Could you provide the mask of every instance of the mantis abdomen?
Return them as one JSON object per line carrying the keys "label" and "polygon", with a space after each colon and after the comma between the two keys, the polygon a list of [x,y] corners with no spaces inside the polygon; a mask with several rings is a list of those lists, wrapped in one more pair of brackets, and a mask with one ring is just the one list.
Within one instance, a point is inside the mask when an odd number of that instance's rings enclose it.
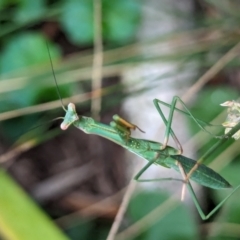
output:
{"label": "mantis abdomen", "polygon": [[[204,186],[215,189],[230,188],[232,187],[224,178],[214,171],[206,166],[207,165],[199,164],[197,169],[193,172],[190,178],[191,179],[196,182]],[[176,163],[176,160],[180,162],[186,174],[190,172],[191,169],[195,166],[196,162],[196,161],[186,157],[182,155],[172,155],[172,156],[165,159],[164,162],[166,165],[174,169],[179,172],[179,168]]]}

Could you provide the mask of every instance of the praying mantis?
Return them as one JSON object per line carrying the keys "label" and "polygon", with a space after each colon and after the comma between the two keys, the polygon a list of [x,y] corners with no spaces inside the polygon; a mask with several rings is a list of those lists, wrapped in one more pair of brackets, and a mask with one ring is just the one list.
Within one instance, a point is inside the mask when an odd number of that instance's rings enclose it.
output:
{"label": "praying mantis", "polygon": [[[137,129],[142,131],[139,127],[129,122],[117,115],[113,115],[113,121],[108,125],[95,121],[92,117],[78,116],[74,103],[69,103],[67,110],[64,109],[66,113],[61,126],[61,130],[66,130],[69,126],[73,125],[87,134],[95,134],[112,141],[140,157],[148,161],[148,163],[138,172],[134,178],[136,181],[141,182],[160,181],[173,180],[183,182],[187,187],[191,197],[202,219],[206,220],[212,216],[227,200],[232,195],[240,188],[240,184],[209,213],[205,215],[199,203],[191,184],[189,180],[190,179],[206,187],[217,189],[231,188],[231,185],[220,175],[205,165],[200,163],[204,160],[196,161],[182,155],[183,151],[181,145],[171,127],[174,109],[191,117],[202,129],[206,131],[202,125],[203,121],[194,118],[190,111],[185,112],[175,107],[177,101],[181,102],[186,109],[187,109],[185,105],[179,97],[175,96],[172,101],[171,105],[165,103],[155,98],[153,102],[166,127],[165,137],[163,144],[149,140],[135,138],[131,137],[131,130]],[[148,179],[140,179],[141,175],[153,164],[160,165],[160,166],[173,169],[181,173],[183,179],[170,178]],[[234,128],[219,141],[218,145],[222,144],[227,138],[232,136],[240,127],[240,122]],[[159,105],[162,104],[170,107],[170,113],[167,121]],[[168,146],[169,135],[171,135],[178,147],[178,149]]]}
{"label": "praying mantis", "polygon": [[[158,99],[153,100],[154,105],[166,127],[164,141],[161,143],[155,141],[135,138],[131,137],[131,131],[137,129],[143,132],[137,125],[133,124],[117,115],[113,115],[113,120],[109,125],[96,121],[92,117],[81,116],[77,114],[75,105],[73,103],[69,103],[67,109],[65,109],[61,98],[59,89],[55,75],[53,71],[54,80],[56,85],[57,92],[63,109],[66,113],[60,126],[62,130],[65,130],[72,125],[87,134],[92,134],[100,136],[109,140],[119,145],[140,157],[148,161],[148,163],[135,175],[134,179],[139,182],[168,181],[180,181],[186,186],[202,220],[207,220],[240,188],[240,184],[213,209],[207,214],[204,213],[200,205],[189,179],[194,181],[203,186],[218,190],[232,187],[229,182],[216,172],[202,163],[209,155],[229,138],[239,131],[240,127],[240,121],[231,128],[225,135],[218,137],[220,140],[213,146],[197,161],[186,157],[182,155],[183,151],[182,147],[174,132],[171,127],[174,111],[177,111],[193,119],[198,126],[204,131],[212,135],[212,134],[205,129],[203,125],[211,125],[194,117],[188,109],[184,102],[177,96],[174,96],[170,105]],[[183,179],[172,178],[140,179],[141,175],[153,164],[168,168],[172,168],[181,173]],[[164,105],[170,108],[168,119],[167,120],[162,110],[160,104]],[[169,140],[170,134],[177,146],[177,149],[167,145]],[[177,102],[181,103],[186,111],[181,110],[176,107]],[[50,57],[51,64],[53,70],[53,65]],[[50,54],[48,49],[49,57]]]}

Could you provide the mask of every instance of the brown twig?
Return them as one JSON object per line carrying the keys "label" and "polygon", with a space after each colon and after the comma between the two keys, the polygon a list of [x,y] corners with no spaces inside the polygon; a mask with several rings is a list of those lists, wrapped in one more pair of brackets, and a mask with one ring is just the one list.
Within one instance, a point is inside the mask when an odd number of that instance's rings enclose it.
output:
{"label": "brown twig", "polygon": [[[94,54],[93,59],[92,80],[92,90],[95,91],[100,89],[102,84],[102,70],[103,56],[102,35],[102,13],[101,15],[102,7],[101,0],[95,0],[94,3]],[[99,113],[101,109],[101,97],[97,97],[99,98],[92,99],[91,106],[92,117],[97,120],[99,120]]]}

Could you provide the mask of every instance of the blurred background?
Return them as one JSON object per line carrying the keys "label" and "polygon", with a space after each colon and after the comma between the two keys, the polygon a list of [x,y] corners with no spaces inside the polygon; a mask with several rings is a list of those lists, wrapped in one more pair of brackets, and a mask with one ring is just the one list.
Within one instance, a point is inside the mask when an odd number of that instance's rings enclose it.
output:
{"label": "blurred background", "polygon": [[[213,136],[225,134],[222,125],[228,113],[220,104],[228,100],[238,100],[240,88],[239,54],[240,50],[240,5],[239,1],[195,0],[138,0],[60,0],[1,0],[0,5],[0,127],[0,229],[1,239],[89,239],[99,240],[106,239],[119,208],[129,181],[145,162],[113,143],[97,136],[87,135],[73,127],[64,132],[60,130],[61,120],[52,120],[65,115],[56,88],[53,72],[54,71],[65,108],[70,101],[76,104],[78,114],[93,117],[107,124],[111,121],[113,115],[118,114],[143,129],[146,133],[134,132],[132,136],[163,142],[165,128],[152,100],[156,98],[169,103],[175,94],[181,97],[196,118],[218,125],[208,129],[213,135],[201,131],[192,120],[174,113],[173,128],[183,147],[183,155],[197,160],[218,140]],[[212,218],[202,222],[191,199],[187,194],[184,202],[180,202],[182,184],[174,182],[164,183],[138,183],[129,197],[129,202],[117,235],[110,239],[178,240],[185,239],[240,239],[240,191],[236,192]],[[229,181],[234,187],[240,184],[240,156],[239,141],[230,139],[204,162]],[[233,190],[218,191],[195,185],[196,192],[204,212],[208,212]],[[180,177],[177,172],[157,166],[147,170],[145,177]],[[171,140],[168,145],[176,147]],[[172,195],[176,197],[172,204]]]}

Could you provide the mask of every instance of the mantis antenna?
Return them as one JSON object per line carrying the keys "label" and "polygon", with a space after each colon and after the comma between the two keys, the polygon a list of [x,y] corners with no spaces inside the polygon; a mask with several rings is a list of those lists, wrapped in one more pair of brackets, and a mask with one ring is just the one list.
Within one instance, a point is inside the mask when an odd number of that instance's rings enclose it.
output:
{"label": "mantis antenna", "polygon": [[59,98],[61,102],[62,107],[65,112],[67,112],[67,111],[64,106],[60,93],[59,86],[57,82],[53,66],[53,62],[52,61],[50,52],[48,43],[47,42],[46,40],[46,44],[47,48],[50,61],[52,71],[54,79],[56,86],[56,90]]}

